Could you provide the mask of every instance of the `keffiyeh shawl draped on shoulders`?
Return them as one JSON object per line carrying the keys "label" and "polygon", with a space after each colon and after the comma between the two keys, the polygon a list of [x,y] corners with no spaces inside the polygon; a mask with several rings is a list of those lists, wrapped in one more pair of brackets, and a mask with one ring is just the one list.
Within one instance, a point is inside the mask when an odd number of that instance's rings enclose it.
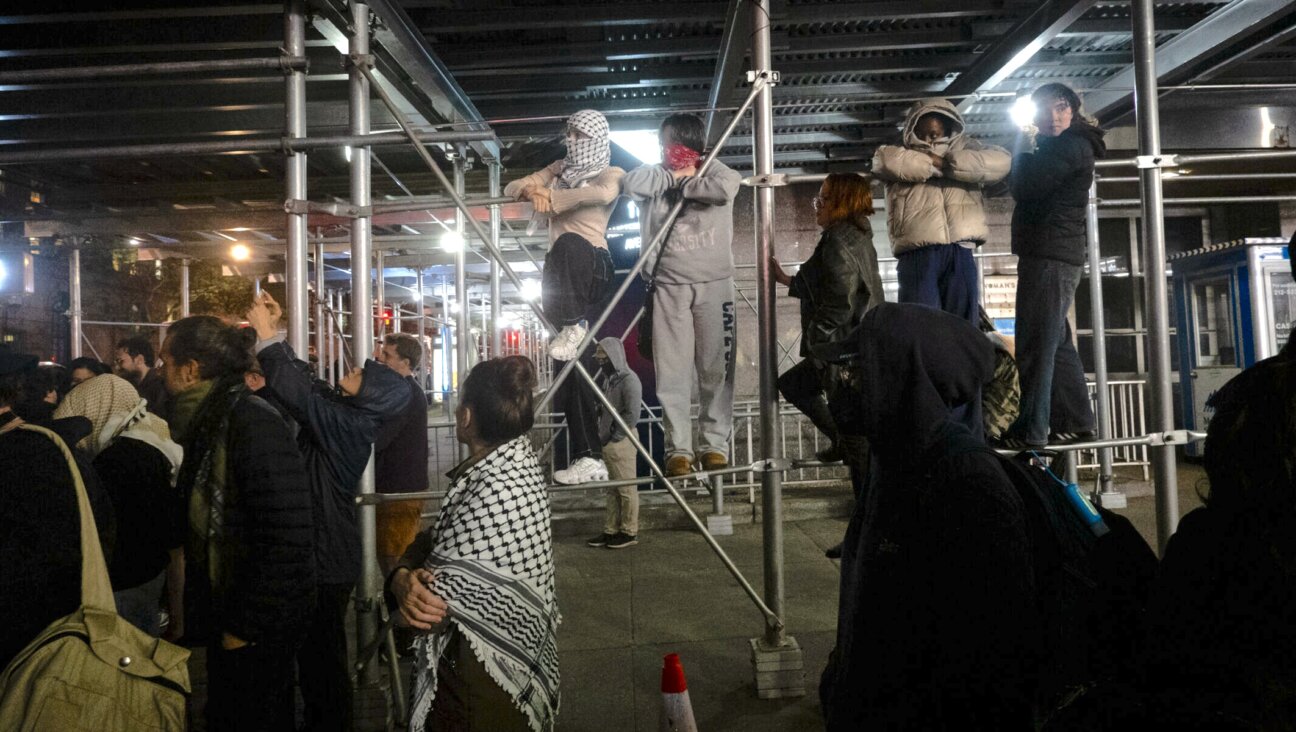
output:
{"label": "keffiyeh shawl draped on shoulders", "polygon": [[[432,532],[432,551],[424,566],[435,576],[431,589],[446,601],[454,632],[461,632],[492,679],[507,692],[537,732],[552,731],[559,705],[559,676],[555,634],[560,621],[555,596],[550,504],[543,473],[526,435],[501,446],[454,477]],[[416,643],[415,676],[410,730],[422,730],[436,695],[438,662],[448,643],[450,632],[422,635]]]}

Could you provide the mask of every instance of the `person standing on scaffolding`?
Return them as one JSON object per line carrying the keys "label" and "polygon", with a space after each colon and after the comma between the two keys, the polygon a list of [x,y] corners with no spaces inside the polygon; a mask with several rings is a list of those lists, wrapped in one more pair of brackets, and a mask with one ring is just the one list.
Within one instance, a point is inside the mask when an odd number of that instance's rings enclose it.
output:
{"label": "person standing on scaffolding", "polygon": [[[548,220],[550,246],[542,275],[542,304],[545,317],[560,330],[549,346],[549,355],[559,362],[580,358],[588,371],[595,371],[590,349],[578,354],[577,349],[586,334],[591,309],[604,300],[614,269],[605,238],[607,224],[619,196],[624,169],[610,165],[609,127],[606,118],[595,110],[582,110],[569,117],[565,127],[566,157],[505,186],[504,195],[532,203],[535,213],[527,233],[533,233],[541,221]],[[588,384],[574,378],[561,386],[554,403],[565,413],[569,432],[571,464],[563,474],[566,482],[577,483],[607,479],[607,469],[602,459],[596,411],[597,401]]]}
{"label": "person standing on scaffolding", "polygon": [[659,131],[663,164],[640,166],[626,175],[622,184],[625,194],[642,206],[641,238],[648,243],[663,225],[676,202],[682,197],[685,205],[671,227],[649,276],[653,283],[652,299],[648,304],[653,334],[653,359],[657,374],[657,394],[663,410],[667,460],[665,472],[669,478],[689,474],[694,460],[694,438],[690,415],[692,388],[696,377],[700,401],[697,442],[700,449],[699,467],[704,471],[727,468],[733,404],[735,324],[732,204],[741,184],[741,176],[718,160],[713,160],[705,175],[697,175],[705,144],[704,122],[695,115],[676,114],[665,118]]}

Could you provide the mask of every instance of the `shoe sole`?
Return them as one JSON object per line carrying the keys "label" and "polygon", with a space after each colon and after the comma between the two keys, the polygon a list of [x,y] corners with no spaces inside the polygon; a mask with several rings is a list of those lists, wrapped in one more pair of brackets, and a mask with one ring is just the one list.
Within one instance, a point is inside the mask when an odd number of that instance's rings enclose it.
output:
{"label": "shoe sole", "polygon": [[580,485],[585,483],[610,480],[607,473],[596,474],[573,481],[570,482],[558,479],[555,475],[555,482],[562,485]]}
{"label": "shoe sole", "polygon": [[632,541],[621,544],[614,545],[610,544],[604,545],[609,549],[613,550],[625,548],[639,544],[637,540]]}

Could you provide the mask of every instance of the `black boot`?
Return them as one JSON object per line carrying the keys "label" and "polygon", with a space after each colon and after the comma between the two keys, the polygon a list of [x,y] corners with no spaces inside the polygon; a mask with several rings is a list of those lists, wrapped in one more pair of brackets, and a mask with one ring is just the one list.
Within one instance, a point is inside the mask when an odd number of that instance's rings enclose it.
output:
{"label": "black boot", "polygon": [[839,462],[843,460],[845,456],[839,443],[839,433],[825,397],[821,393],[812,401],[804,411],[807,416],[817,429],[829,438],[830,445],[816,452],[816,458],[821,462],[828,463]]}

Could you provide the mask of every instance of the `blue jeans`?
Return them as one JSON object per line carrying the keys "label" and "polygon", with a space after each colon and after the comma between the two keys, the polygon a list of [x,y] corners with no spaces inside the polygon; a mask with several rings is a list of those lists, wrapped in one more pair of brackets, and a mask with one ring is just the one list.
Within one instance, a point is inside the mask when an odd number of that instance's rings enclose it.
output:
{"label": "blue jeans", "polygon": [[138,586],[114,592],[114,599],[119,615],[144,632],[156,637],[161,634],[159,610],[165,584],[165,570],[154,578]]}
{"label": "blue jeans", "polygon": [[957,244],[929,245],[897,255],[897,274],[899,286],[898,302],[920,304],[943,310],[975,324],[979,323],[979,278],[973,250]]}
{"label": "blue jeans", "polygon": [[[897,255],[898,302],[918,304],[942,310],[976,325],[980,323],[979,277],[973,250],[955,243],[926,246]],[[968,427],[979,440],[985,435],[979,394],[969,403],[952,409],[953,418]]]}
{"label": "blue jeans", "polygon": [[1091,431],[1095,429],[1095,420],[1090,403],[1083,365],[1075,348],[1067,318],[1082,272],[1082,267],[1048,259],[1024,257],[1019,259],[1016,315],[1016,358],[1022,390],[1019,416],[1006,434],[1034,445],[1047,444],[1051,426],[1053,433]]}

